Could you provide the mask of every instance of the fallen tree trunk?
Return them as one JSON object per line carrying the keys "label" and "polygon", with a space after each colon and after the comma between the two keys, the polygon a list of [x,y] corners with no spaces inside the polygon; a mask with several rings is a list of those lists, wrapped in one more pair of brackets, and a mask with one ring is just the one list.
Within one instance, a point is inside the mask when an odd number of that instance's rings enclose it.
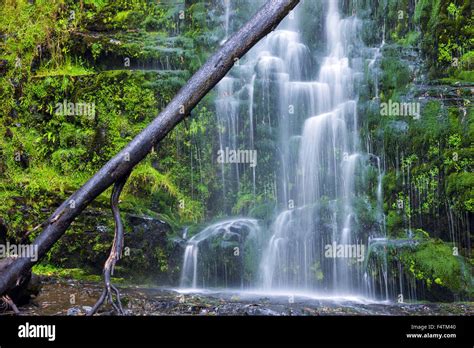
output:
{"label": "fallen tree trunk", "polygon": [[[191,78],[162,112],[139,134],[122,150],[99,170],[95,175],[58,207],[54,213],[39,227],[44,229],[33,243],[38,249],[38,260],[43,257],[63,234],[75,218],[99,195],[115,182],[127,175],[151,150],[153,146],[163,139],[178,123],[182,121],[197,104],[225,75],[232,67],[236,61],[268,33],[274,29],[289,12],[298,4],[299,0],[270,0],[205,63]],[[0,269],[0,295],[5,294],[15,286],[19,277],[36,263],[30,258],[22,257],[9,261],[8,265]]]}

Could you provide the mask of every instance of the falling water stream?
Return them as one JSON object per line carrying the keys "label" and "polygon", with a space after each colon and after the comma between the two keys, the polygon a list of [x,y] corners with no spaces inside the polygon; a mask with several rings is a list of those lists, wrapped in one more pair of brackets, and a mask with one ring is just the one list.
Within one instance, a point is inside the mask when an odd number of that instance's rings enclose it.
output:
{"label": "falling water stream", "polygon": [[[336,1],[330,1],[326,21],[326,28],[328,55],[324,57],[317,80],[308,82],[298,81],[304,74],[304,67],[294,63],[302,60],[307,50],[304,45],[298,42],[298,33],[293,31],[276,32],[277,45],[288,48],[280,50],[286,53],[283,66],[288,66],[289,81],[284,84],[285,95],[300,100],[308,97],[306,115],[301,136],[296,171],[291,174],[290,159],[284,161],[285,172],[296,177],[295,192],[288,197],[295,197],[297,207],[280,213],[272,227],[272,235],[263,255],[261,266],[264,289],[276,288],[318,290],[347,294],[362,293],[361,268],[344,258],[328,258],[325,254],[325,247],[334,243],[342,245],[353,245],[366,243],[358,229],[354,205],[354,199],[356,195],[355,178],[362,170],[364,155],[360,149],[358,132],[356,83],[362,74],[351,66],[347,51],[351,44],[355,45],[361,24],[355,16],[341,19]],[[325,200],[330,205],[325,213],[322,204]],[[327,213],[326,225],[322,216]]]}
{"label": "falling water stream", "polygon": [[[318,61],[302,39],[298,8],[274,31],[248,53],[245,61],[233,69],[238,71],[224,78],[217,86],[216,112],[219,129],[219,149],[244,147],[254,150],[256,125],[260,124],[278,128],[278,166],[272,187],[279,209],[271,225],[264,234],[256,219],[236,218],[213,224],[188,240],[184,255],[181,282],[181,288],[203,288],[214,284],[221,288],[228,288],[228,280],[211,281],[215,276],[227,279],[229,270],[219,271],[207,261],[201,247],[202,243],[217,244],[216,236],[238,234],[239,243],[251,241],[257,244],[258,256],[250,261],[240,259],[241,264],[252,262],[255,267],[255,277],[242,277],[239,287],[265,292],[298,292],[323,294],[329,296],[376,297],[371,272],[367,273],[366,257],[370,238],[385,238],[383,226],[367,232],[360,224],[358,216],[359,209],[378,210],[379,227],[383,225],[381,178],[382,170],[379,157],[366,153],[361,145],[357,109],[359,85],[364,77],[364,71],[377,57],[379,50],[365,47],[360,37],[362,22],[356,16],[342,17],[336,0],[327,2],[325,19],[326,53]],[[242,169],[238,164],[221,164],[222,196],[240,190],[240,182],[245,170],[250,171],[252,191],[255,196],[257,182],[255,168]],[[327,256],[328,247],[339,246],[361,250],[359,257],[343,255]],[[366,195],[370,190],[366,174],[370,169],[377,172],[377,182],[373,193],[377,202],[373,208]],[[386,268],[382,265],[377,275],[385,273],[378,292],[383,300],[388,298]],[[225,1],[225,26],[227,39],[229,24],[229,1]],[[244,130],[240,119],[244,113],[248,119]],[[239,232],[243,226],[250,232],[244,236]],[[241,133],[248,134],[242,139]]]}

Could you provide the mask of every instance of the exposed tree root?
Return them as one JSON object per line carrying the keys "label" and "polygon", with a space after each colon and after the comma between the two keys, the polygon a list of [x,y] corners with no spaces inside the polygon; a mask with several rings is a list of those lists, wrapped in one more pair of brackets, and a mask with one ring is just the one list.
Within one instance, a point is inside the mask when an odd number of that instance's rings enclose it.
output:
{"label": "exposed tree root", "polygon": [[7,295],[5,295],[0,298],[1,302],[2,301],[0,304],[0,309],[4,310],[5,311],[9,309],[9,308],[13,310],[13,311],[16,315],[20,314],[20,312],[13,300]]}
{"label": "exposed tree root", "polygon": [[[130,174],[129,173],[117,181],[114,185],[111,197],[111,206],[115,223],[115,233],[112,247],[109,256],[104,265],[104,278],[105,286],[103,292],[94,306],[87,315],[92,315],[96,313],[100,306],[106,301],[112,305],[116,313],[123,315],[125,314],[121,302],[119,290],[111,283],[111,276],[113,275],[115,264],[122,256],[124,241],[124,234],[123,227],[118,206],[119,201],[119,197],[126,182]],[[114,298],[114,293],[115,295],[115,301]]]}

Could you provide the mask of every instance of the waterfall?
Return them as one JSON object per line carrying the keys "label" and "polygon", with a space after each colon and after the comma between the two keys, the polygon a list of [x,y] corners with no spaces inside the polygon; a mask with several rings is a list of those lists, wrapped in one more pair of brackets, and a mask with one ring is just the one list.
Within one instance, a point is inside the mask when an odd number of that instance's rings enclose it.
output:
{"label": "waterfall", "polygon": [[[203,288],[210,285],[225,286],[239,284],[242,288],[244,283],[243,276],[242,263],[244,252],[257,241],[260,234],[260,227],[257,220],[253,219],[239,218],[219,222],[207,227],[203,230],[188,240],[185,249],[181,277],[180,286],[183,288]],[[238,278],[233,284],[229,284],[229,276],[228,267],[235,266],[238,268]],[[220,250],[226,250],[227,258],[218,253],[213,254],[213,244],[218,244]],[[200,251],[204,248],[204,253]],[[221,282],[222,278],[225,282]]]}
{"label": "waterfall", "polygon": [[221,44],[225,43],[227,40],[229,36],[230,25],[231,7],[231,0],[223,0],[224,12],[224,26],[225,36],[223,40],[222,39]]}
{"label": "waterfall", "polygon": [[[296,289],[324,290],[334,293],[354,294],[363,292],[362,265],[344,258],[329,258],[325,256],[326,247],[336,243],[343,246],[367,244],[367,237],[359,233],[355,206],[356,188],[356,177],[363,175],[366,155],[361,151],[358,131],[356,82],[361,72],[354,68],[348,53],[353,54],[355,44],[360,45],[358,35],[362,23],[355,16],[341,19],[336,1],[330,1],[326,18],[327,56],[323,59],[317,81],[299,81],[307,76],[305,58],[309,49],[300,42],[298,32],[289,30],[271,33],[268,40],[277,56],[265,58],[276,65],[280,73],[289,75],[288,81],[283,82],[288,104],[304,104],[305,108],[301,110],[305,117],[299,144],[299,152],[296,168],[287,153],[283,173],[292,172],[296,183],[294,192],[288,192],[289,176],[282,177],[285,196],[296,201],[296,209],[282,211],[276,219],[271,229],[272,234],[262,257],[261,265],[262,285],[264,289]],[[282,133],[281,145],[288,148],[288,135]]]}
{"label": "waterfall", "polygon": [[188,275],[192,273],[191,284],[192,289],[197,288],[197,267],[198,251],[199,251],[197,242],[189,242],[186,247],[184,255],[184,259],[182,271],[181,282],[181,286],[185,286],[188,281]]}
{"label": "waterfall", "polygon": [[[273,193],[278,211],[266,232],[256,220],[241,218],[227,220],[209,226],[188,240],[184,255],[181,287],[227,286],[232,275],[241,279],[254,271],[255,276],[247,285],[267,291],[279,290],[324,292],[333,295],[375,295],[374,284],[383,284],[379,293],[387,291],[387,279],[381,281],[366,270],[367,262],[363,262],[369,246],[369,238],[385,237],[382,208],[382,172],[379,158],[368,154],[361,144],[357,108],[360,83],[365,68],[371,70],[380,51],[366,47],[360,37],[362,22],[355,15],[342,19],[336,0],[328,0],[325,20],[326,50],[321,57],[316,56],[305,43],[300,20],[302,5],[298,6],[282,24],[254,47],[217,86],[216,114],[219,131],[219,150],[246,148],[270,152],[257,143],[268,134],[275,135],[274,156],[268,156],[266,172],[237,164],[219,164],[224,206],[243,189],[252,194],[255,200],[257,193]],[[249,261],[235,265],[224,256],[223,265],[216,265],[215,256],[221,255],[222,243],[215,242],[217,236],[235,232],[237,224],[251,230],[251,249],[247,248],[241,256]],[[359,221],[360,210],[376,209],[380,228],[366,231]],[[370,170],[377,171],[377,181],[372,192],[375,203],[372,207],[368,197],[371,191],[367,177]],[[225,7],[225,36],[228,36],[229,8]],[[336,247],[355,252],[348,256],[336,254]],[[257,187],[262,177],[267,180],[263,188]],[[250,183],[243,188],[240,183],[244,177]],[[256,269],[248,270],[248,263],[256,263]],[[329,256],[327,252],[333,246],[335,252]],[[216,282],[217,274],[222,278]]]}

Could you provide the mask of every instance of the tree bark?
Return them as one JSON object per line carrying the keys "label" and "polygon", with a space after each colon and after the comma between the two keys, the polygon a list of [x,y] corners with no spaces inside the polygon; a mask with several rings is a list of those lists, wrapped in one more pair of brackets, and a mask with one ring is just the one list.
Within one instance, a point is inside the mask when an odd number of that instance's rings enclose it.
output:
{"label": "tree bark", "polygon": [[[234,63],[267,34],[273,30],[289,12],[298,4],[300,0],[269,0],[240,30],[229,39],[225,43],[191,78],[162,112],[139,134],[122,150],[99,170],[95,175],[58,207],[54,213],[41,225],[43,231],[32,243],[38,247],[38,259],[41,259],[64,233],[71,223],[87,206],[93,200],[115,182],[119,180],[126,175],[149,153],[153,146],[163,139],[177,124],[183,120],[204,96],[219,82],[232,67]],[[36,262],[28,258],[16,258],[0,271],[0,294],[3,294],[14,287],[20,275],[31,268]]]}
{"label": "tree bark", "polygon": [[[114,218],[115,226],[115,234],[113,244],[108,258],[104,266],[104,277],[105,287],[100,297],[94,306],[88,314],[89,315],[94,315],[106,299],[118,314],[122,315],[125,313],[122,306],[120,298],[120,294],[117,288],[111,284],[111,277],[113,274],[116,263],[122,256],[124,237],[123,224],[122,224],[118,206],[120,194],[130,174],[130,172],[119,180],[115,182],[111,196],[111,206]],[[115,293],[115,302],[113,298],[113,293]]]}

